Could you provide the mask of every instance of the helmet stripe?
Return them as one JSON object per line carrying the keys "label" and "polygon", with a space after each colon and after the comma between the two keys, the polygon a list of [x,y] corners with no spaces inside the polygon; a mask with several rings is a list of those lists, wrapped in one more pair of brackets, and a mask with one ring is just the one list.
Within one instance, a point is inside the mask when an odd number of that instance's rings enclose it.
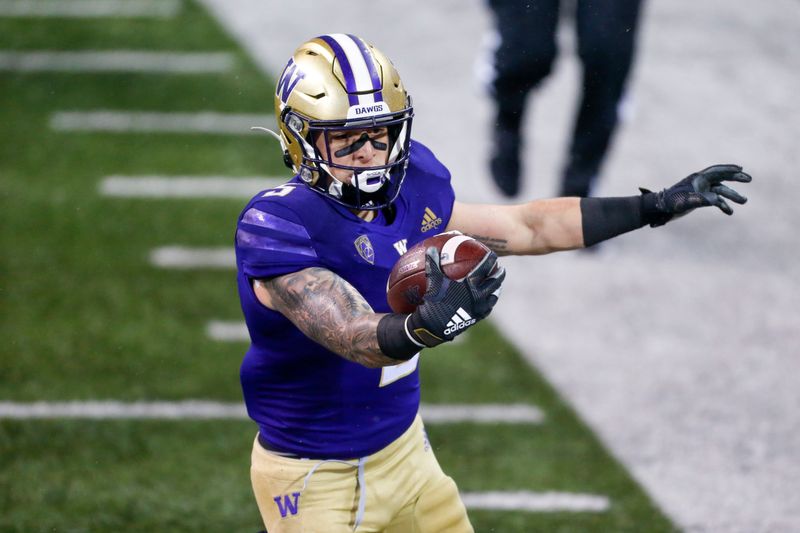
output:
{"label": "helmet stripe", "polygon": [[370,104],[376,102],[372,94],[381,87],[375,87],[367,61],[357,44],[350,36],[343,34],[331,34],[330,36],[337,42],[346,55],[348,61],[352,72],[356,87],[355,93],[371,93],[365,95],[361,94],[357,95],[359,104]]}
{"label": "helmet stripe", "polygon": [[373,90],[377,91],[374,96],[375,102],[382,101],[381,83],[377,68],[372,56],[369,52],[366,45],[363,40],[351,34],[346,35],[355,42],[359,49],[369,72],[372,84]]}
{"label": "helmet stripe", "polygon": [[332,34],[319,37],[327,43],[340,63],[351,105],[359,104],[366,105],[383,100],[379,75],[374,61],[365,44],[358,38],[351,35],[341,34]]}
{"label": "helmet stripe", "polygon": [[352,70],[350,62],[345,52],[336,39],[331,35],[323,35],[318,38],[323,40],[331,49],[339,62],[345,79],[345,87],[349,97],[349,102],[350,106],[358,104],[358,96],[356,95],[357,89],[356,81]]}

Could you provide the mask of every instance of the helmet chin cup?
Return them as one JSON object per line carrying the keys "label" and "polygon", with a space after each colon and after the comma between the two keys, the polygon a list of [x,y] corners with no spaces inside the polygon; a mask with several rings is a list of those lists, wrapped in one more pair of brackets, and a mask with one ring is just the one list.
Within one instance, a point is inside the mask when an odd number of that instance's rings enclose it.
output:
{"label": "helmet chin cup", "polygon": [[355,171],[352,179],[355,186],[362,191],[368,193],[372,193],[376,192],[381,188],[388,177],[388,172],[384,169],[376,169],[372,170],[366,170],[361,172]]}
{"label": "helmet chin cup", "polygon": [[[351,193],[357,189],[364,193],[370,194],[378,192],[388,180],[388,171],[384,169],[371,169],[360,172],[355,172],[351,179],[351,183],[347,184],[336,178],[326,169],[330,177],[330,182],[327,188],[327,193],[336,198],[341,200],[344,196],[347,189],[352,189]],[[308,174],[310,174],[309,169],[303,168]],[[303,178],[303,174],[301,170],[301,178]]]}

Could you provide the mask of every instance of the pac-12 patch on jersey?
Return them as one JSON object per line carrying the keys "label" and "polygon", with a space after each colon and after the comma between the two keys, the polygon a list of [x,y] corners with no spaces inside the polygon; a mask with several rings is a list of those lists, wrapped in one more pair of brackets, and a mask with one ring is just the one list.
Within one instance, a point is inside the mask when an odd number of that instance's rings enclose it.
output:
{"label": "pac-12 patch on jersey", "polygon": [[367,235],[360,235],[354,242],[355,247],[361,257],[370,264],[374,264],[375,258],[375,254],[374,249],[370,240]]}

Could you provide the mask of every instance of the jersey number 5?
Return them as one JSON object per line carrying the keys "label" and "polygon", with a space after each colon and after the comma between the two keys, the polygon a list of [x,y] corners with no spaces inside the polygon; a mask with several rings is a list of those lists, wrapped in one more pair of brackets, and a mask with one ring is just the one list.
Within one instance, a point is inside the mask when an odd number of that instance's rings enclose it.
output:
{"label": "jersey number 5", "polygon": [[267,191],[263,193],[262,197],[274,197],[272,196],[282,197],[287,195],[295,189],[295,185],[291,185],[285,184],[274,188]]}
{"label": "jersey number 5", "polygon": [[379,386],[383,387],[411,374],[417,367],[419,357],[419,353],[409,360],[397,365],[383,367]]}

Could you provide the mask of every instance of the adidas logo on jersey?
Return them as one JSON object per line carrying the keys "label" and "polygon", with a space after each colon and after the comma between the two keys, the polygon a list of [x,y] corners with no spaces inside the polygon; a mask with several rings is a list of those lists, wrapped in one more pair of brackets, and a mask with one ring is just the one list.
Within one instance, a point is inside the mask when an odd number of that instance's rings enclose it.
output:
{"label": "adidas logo on jersey", "polygon": [[435,214],[430,208],[426,207],[425,210],[421,226],[421,232],[427,232],[431,230],[439,227],[442,223],[442,219]]}
{"label": "adidas logo on jersey", "polygon": [[454,333],[467,327],[475,323],[477,321],[469,315],[463,308],[458,308],[458,309],[451,319],[447,324],[447,328],[444,330],[444,334],[447,335]]}

